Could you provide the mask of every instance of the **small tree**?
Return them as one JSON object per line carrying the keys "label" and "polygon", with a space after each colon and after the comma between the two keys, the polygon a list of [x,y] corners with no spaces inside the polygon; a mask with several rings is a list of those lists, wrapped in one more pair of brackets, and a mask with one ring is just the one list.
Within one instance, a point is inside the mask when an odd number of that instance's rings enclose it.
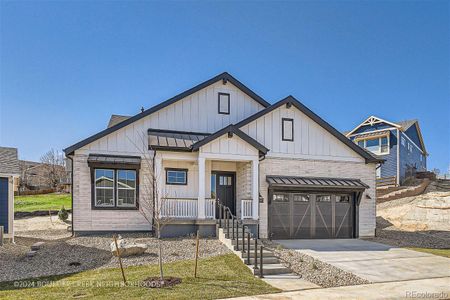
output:
{"label": "small tree", "polygon": [[44,176],[46,183],[49,187],[56,188],[60,185],[62,179],[66,176],[64,155],[61,152],[57,151],[56,152],[53,148],[43,155],[40,160],[43,165],[45,175]]}
{"label": "small tree", "polygon": [[170,210],[167,204],[167,195],[160,184],[159,178],[162,176],[160,172],[155,171],[153,162],[154,157],[150,155],[146,142],[144,136],[140,136],[142,144],[142,148],[127,136],[129,140],[136,148],[141,155],[141,163],[144,168],[141,167],[140,178],[140,188],[144,193],[140,195],[139,206],[139,210],[146,220],[147,220],[158,239],[158,261],[160,276],[160,280],[164,282],[163,261],[163,253],[161,235],[163,228],[172,221]]}

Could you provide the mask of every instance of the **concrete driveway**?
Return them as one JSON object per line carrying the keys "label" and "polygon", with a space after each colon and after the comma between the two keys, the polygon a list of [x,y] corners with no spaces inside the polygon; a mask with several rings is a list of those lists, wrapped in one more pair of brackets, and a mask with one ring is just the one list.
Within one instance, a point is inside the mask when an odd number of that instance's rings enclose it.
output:
{"label": "concrete driveway", "polygon": [[314,257],[322,261],[354,274],[373,283],[378,283],[410,280],[440,278],[448,277],[450,283],[450,259],[425,253],[390,246],[378,243],[356,239],[338,239],[334,240],[281,240],[275,241],[283,246]]}

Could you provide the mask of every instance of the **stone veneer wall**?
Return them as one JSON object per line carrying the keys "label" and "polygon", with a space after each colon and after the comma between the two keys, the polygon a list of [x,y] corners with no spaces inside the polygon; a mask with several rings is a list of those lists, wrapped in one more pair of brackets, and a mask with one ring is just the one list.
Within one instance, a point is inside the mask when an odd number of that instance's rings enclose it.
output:
{"label": "stone veneer wall", "polygon": [[376,164],[367,164],[360,162],[336,161],[312,160],[305,160],[285,158],[276,158],[268,157],[260,163],[260,194],[264,197],[264,202],[260,204],[260,230],[262,237],[267,237],[268,233],[268,184],[266,180],[266,175],[325,177],[351,178],[360,179],[370,187],[363,194],[359,208],[359,237],[366,237],[374,236],[376,224],[376,204],[375,181],[376,176],[375,171]]}

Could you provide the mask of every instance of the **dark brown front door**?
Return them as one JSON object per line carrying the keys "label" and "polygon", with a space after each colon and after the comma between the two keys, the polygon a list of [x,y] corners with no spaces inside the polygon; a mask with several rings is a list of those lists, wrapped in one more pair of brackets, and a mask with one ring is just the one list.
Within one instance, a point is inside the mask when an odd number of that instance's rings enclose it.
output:
{"label": "dark brown front door", "polygon": [[229,207],[233,215],[236,215],[235,198],[235,174],[228,172],[215,172],[216,182],[216,197],[218,202],[225,206]]}

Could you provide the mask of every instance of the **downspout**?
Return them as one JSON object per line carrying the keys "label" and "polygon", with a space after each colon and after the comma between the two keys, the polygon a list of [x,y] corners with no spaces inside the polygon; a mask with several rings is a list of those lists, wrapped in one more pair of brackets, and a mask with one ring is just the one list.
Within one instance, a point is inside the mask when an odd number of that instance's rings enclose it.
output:
{"label": "downspout", "polygon": [[156,183],[155,174],[155,164],[156,150],[153,150],[153,156],[152,163],[153,173],[152,192],[152,203],[153,207],[152,212],[152,230],[154,233],[154,228],[155,222],[154,224],[155,214],[155,181]]}
{"label": "downspout", "polygon": [[73,194],[74,187],[73,178],[73,170],[74,166],[73,158],[69,156],[66,156],[67,158],[71,160],[71,212],[72,216],[71,221],[71,231],[72,235],[70,236],[74,237],[74,214],[73,201],[74,203]]}

